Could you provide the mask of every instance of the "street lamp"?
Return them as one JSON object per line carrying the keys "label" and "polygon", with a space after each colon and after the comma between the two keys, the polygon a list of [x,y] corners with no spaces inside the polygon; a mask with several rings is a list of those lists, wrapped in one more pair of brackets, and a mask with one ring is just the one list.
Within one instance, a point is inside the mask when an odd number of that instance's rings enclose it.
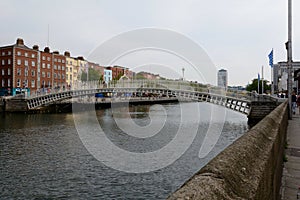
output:
{"label": "street lamp", "polygon": [[184,82],[184,74],[185,68],[182,68],[182,79]]}
{"label": "street lamp", "polygon": [[292,72],[293,68],[292,61],[292,0],[288,0],[288,42],[286,43],[287,55],[287,60],[288,78],[287,82],[288,90],[288,94],[289,112],[289,119],[292,119],[292,101],[291,97],[292,93]]}

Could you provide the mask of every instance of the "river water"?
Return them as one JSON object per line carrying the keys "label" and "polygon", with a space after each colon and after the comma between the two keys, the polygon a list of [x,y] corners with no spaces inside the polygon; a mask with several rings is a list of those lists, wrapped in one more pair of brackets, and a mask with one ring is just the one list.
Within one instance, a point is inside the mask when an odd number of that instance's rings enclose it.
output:
{"label": "river water", "polygon": [[[168,144],[175,136],[179,129],[183,110],[188,113],[185,117],[190,124],[184,128],[185,135],[196,130],[197,134],[190,145],[180,158],[165,167],[146,172],[131,172],[113,167],[94,157],[84,145],[77,126],[78,120],[74,123],[75,116],[71,113],[53,114],[2,114],[0,124],[0,199],[165,199],[169,194],[177,189],[211,159],[240,136],[247,130],[247,116],[226,109],[226,116],[221,135],[213,149],[206,157],[200,159],[198,153],[210,124],[219,122],[214,122],[210,114],[211,109],[222,109],[217,106],[205,103],[171,103],[173,104],[151,105],[141,105],[129,106],[129,113],[123,107],[78,113],[76,117],[83,116],[95,115],[107,138],[118,147],[129,152],[141,153],[157,151]],[[146,137],[134,137],[121,130],[117,122],[125,120],[125,129],[130,129],[131,124],[126,122],[129,117],[135,124],[148,130],[147,126],[151,123],[152,128],[163,121],[163,127],[157,129],[157,134]],[[200,111],[200,123],[195,121],[194,111],[195,105]]]}

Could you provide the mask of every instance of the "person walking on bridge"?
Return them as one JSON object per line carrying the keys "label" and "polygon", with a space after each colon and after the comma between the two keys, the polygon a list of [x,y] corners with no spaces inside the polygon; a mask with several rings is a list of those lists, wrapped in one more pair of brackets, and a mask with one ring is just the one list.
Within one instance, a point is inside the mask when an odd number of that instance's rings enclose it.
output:
{"label": "person walking on bridge", "polygon": [[298,107],[299,113],[300,116],[300,93],[299,91],[296,102]]}
{"label": "person walking on bridge", "polygon": [[296,111],[296,102],[297,98],[295,92],[293,92],[292,95],[292,109],[294,115]]}

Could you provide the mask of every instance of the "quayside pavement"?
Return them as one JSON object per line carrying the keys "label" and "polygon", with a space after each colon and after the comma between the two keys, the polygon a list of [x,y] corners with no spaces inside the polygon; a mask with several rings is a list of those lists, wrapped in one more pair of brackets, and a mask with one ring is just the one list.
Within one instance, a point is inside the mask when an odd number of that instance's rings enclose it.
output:
{"label": "quayside pavement", "polygon": [[[292,120],[289,120],[287,131],[287,147],[286,152],[287,162],[285,162],[283,171],[282,184],[282,192],[281,190],[282,198],[284,200],[297,200],[297,195],[298,189],[300,186],[300,115],[297,107],[297,111]],[[300,199],[299,195],[298,199]]]}

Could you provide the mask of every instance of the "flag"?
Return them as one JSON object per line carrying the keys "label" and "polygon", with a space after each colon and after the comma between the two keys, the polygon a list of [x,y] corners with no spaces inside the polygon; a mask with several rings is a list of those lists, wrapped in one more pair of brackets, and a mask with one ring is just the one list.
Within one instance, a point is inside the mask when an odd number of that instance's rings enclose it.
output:
{"label": "flag", "polygon": [[273,49],[272,49],[268,56],[269,60],[269,64],[272,69],[273,65]]}

